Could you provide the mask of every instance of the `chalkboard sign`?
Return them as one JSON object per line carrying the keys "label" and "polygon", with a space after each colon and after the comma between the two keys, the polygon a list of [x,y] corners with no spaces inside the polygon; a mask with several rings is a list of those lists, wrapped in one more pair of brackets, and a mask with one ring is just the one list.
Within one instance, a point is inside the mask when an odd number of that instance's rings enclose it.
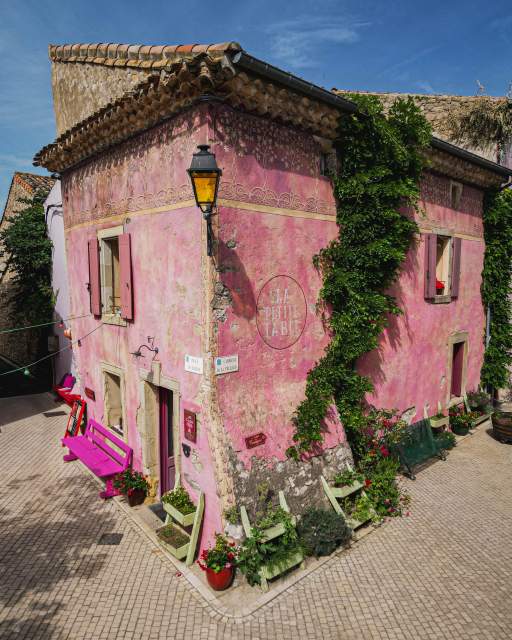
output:
{"label": "chalkboard sign", "polygon": [[72,437],[79,435],[82,422],[84,414],[86,403],[83,399],[79,398],[74,401],[71,411],[69,415],[66,430],[65,437],[71,436]]}

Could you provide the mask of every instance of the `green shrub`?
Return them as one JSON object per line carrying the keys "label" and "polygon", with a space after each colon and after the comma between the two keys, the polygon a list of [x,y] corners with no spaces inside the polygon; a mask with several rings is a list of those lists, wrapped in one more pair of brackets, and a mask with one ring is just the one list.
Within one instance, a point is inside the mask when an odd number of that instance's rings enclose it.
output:
{"label": "green shrub", "polygon": [[298,535],[301,542],[307,555],[313,555],[317,557],[331,554],[337,547],[347,544],[351,537],[351,531],[342,516],[331,510],[318,509],[312,508],[305,512],[301,518],[297,528]]}
{"label": "green shrub", "polygon": [[162,502],[169,504],[179,511],[181,514],[186,515],[192,513],[196,510],[196,507],[192,501],[186,489],[180,486],[162,495]]}

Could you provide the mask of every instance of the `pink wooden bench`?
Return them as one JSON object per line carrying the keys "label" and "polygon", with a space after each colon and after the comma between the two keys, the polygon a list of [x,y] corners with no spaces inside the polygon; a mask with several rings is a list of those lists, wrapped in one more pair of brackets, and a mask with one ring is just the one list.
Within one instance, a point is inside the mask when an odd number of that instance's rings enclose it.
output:
{"label": "pink wooden bench", "polygon": [[106,499],[119,494],[112,484],[116,475],[123,472],[131,465],[133,451],[129,446],[92,418],[88,422],[84,436],[70,436],[62,438],[62,444],[68,448],[69,452],[63,459],[67,462],[79,459],[97,476],[106,481],[105,491],[100,492],[100,497]]}

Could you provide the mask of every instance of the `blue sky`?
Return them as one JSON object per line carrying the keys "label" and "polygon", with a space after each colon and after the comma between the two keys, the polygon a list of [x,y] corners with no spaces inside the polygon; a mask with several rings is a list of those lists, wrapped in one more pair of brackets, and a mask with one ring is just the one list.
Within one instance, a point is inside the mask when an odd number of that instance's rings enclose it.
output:
{"label": "blue sky", "polygon": [[504,95],[512,78],[512,3],[508,0],[432,0],[425,2],[406,0],[300,0],[290,1],[263,0],[238,2],[193,0],[176,1],[88,0],[0,0],[0,214],[3,209],[12,173],[17,170],[41,172],[31,165],[34,153],[55,138],[47,47],[49,43],[108,42],[139,44],[174,44],[209,43],[236,40],[250,53],[327,88],[434,93],[474,94],[479,80],[490,95]]}

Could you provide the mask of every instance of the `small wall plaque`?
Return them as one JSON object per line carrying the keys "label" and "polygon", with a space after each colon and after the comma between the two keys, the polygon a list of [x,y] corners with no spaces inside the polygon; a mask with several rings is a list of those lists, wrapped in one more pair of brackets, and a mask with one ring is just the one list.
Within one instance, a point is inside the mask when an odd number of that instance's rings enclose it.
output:
{"label": "small wall plaque", "polygon": [[86,397],[94,401],[95,401],[95,391],[87,387],[85,387],[84,390]]}
{"label": "small wall plaque", "polygon": [[203,358],[189,355],[185,355],[185,370],[189,372],[198,374],[203,375]]}
{"label": "small wall plaque", "polygon": [[184,434],[185,438],[191,442],[196,443],[197,439],[197,419],[196,414],[190,411],[185,409],[184,412]]}
{"label": "small wall plaque", "polygon": [[261,445],[266,442],[266,435],[261,432],[252,435],[245,438],[245,443],[247,448],[250,449]]}
{"label": "small wall plaque", "polygon": [[215,373],[216,375],[227,373],[234,372],[238,371],[238,355],[231,355],[233,356],[215,357]]}

